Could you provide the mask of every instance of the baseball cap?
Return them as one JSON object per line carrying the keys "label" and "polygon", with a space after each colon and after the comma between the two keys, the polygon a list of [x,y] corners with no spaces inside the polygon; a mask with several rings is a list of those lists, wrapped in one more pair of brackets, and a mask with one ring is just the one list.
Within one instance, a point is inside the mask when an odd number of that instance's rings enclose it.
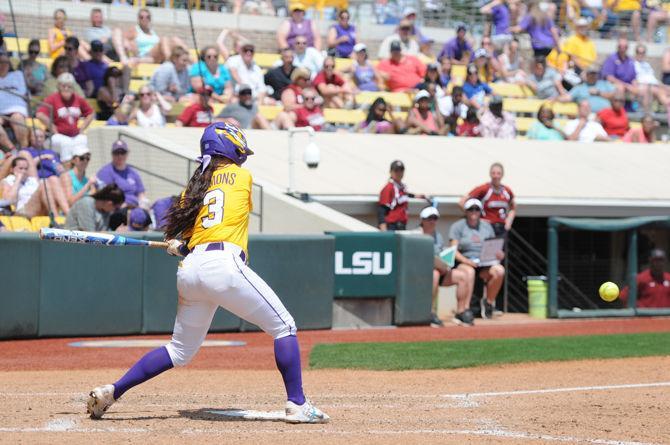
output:
{"label": "baseball cap", "polygon": [[666,258],[666,254],[664,250],[658,248],[654,248],[650,253],[650,258],[661,258],[665,259]]}
{"label": "baseball cap", "polygon": [[390,43],[390,50],[391,52],[398,51],[402,51],[402,47],[400,42],[396,40]]}
{"label": "baseball cap", "polygon": [[484,48],[480,48],[475,51],[474,56],[476,58],[484,57],[487,58],[489,57],[488,51]]}
{"label": "baseball cap", "polygon": [[356,43],[358,44],[354,45],[353,50],[355,52],[365,51],[367,48],[365,44],[363,43]]}
{"label": "baseball cap", "polygon": [[237,91],[238,95],[247,94],[252,94],[252,89],[249,85],[243,84],[239,85],[238,84]]}
{"label": "baseball cap", "polygon": [[465,24],[461,23],[462,24],[458,24],[457,28],[457,32],[463,31],[467,31],[467,26]]}
{"label": "baseball cap", "polygon": [[142,208],[136,207],[129,212],[128,219],[128,226],[130,230],[135,231],[142,231],[147,229],[151,222],[150,216],[148,212]]}
{"label": "baseball cap", "polygon": [[60,74],[57,79],[58,84],[68,85],[73,85],[76,81],[73,75],[74,74],[68,73],[70,72],[66,72]]}
{"label": "baseball cap", "polygon": [[591,23],[590,22],[586,17],[580,17],[575,21],[575,25],[578,26],[587,26]]}
{"label": "baseball cap", "polygon": [[414,98],[414,102],[417,102],[422,99],[427,98],[425,99],[430,99],[430,94],[428,91],[424,90],[420,90],[416,95]]}
{"label": "baseball cap", "polygon": [[591,65],[585,70],[587,74],[588,73],[599,73],[600,71],[599,67],[596,65]]}
{"label": "baseball cap", "polygon": [[436,62],[431,62],[427,67],[427,69],[432,70],[439,70],[440,68],[440,64]]}
{"label": "baseball cap", "polygon": [[402,161],[398,160],[394,160],[391,164],[390,166],[390,170],[392,171],[403,170],[405,169],[404,163]]}
{"label": "baseball cap", "polygon": [[86,154],[87,154],[91,153],[88,147],[84,145],[78,145],[73,148],[73,149],[71,153],[72,157],[76,157],[74,156],[80,157]]}
{"label": "baseball cap", "polygon": [[420,41],[419,39],[419,44],[423,45],[424,44],[434,43],[436,41],[431,37],[425,36],[421,36]]}
{"label": "baseball cap", "polygon": [[295,1],[297,2],[292,2],[290,7],[290,11],[299,10],[305,11],[306,10],[305,5],[301,2]]}
{"label": "baseball cap", "polygon": [[474,198],[470,198],[465,202],[464,207],[465,210],[469,210],[469,209],[477,207],[481,210],[483,206],[480,200]]}
{"label": "baseball cap", "polygon": [[126,142],[120,139],[117,139],[112,145],[112,153],[127,153],[128,151],[128,147]]}
{"label": "baseball cap", "polygon": [[431,217],[434,217],[439,218],[440,216],[438,209],[432,206],[430,206],[421,210],[420,214],[420,218],[423,219],[427,219]]}
{"label": "baseball cap", "polygon": [[407,17],[411,15],[416,15],[417,13],[416,9],[410,6],[406,7],[405,7],[402,13],[402,17]]}
{"label": "baseball cap", "polygon": [[96,52],[102,52],[104,48],[104,47],[101,41],[99,40],[92,40],[90,46],[92,51]]}

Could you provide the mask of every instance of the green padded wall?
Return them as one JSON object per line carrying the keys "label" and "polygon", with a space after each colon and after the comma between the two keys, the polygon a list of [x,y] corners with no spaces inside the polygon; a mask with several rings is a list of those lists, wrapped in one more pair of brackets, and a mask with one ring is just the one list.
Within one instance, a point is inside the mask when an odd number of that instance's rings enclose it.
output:
{"label": "green padded wall", "polygon": [[33,337],[37,336],[39,317],[39,302],[40,274],[39,247],[36,234],[6,234],[2,233],[0,237],[0,270],[2,274],[0,281],[0,338],[10,338]]}
{"label": "green padded wall", "polygon": [[394,316],[394,324],[399,325],[425,324],[430,321],[430,315],[432,295],[432,274],[434,261],[433,242],[429,237],[422,235],[396,234],[397,250],[399,255]]}
{"label": "green padded wall", "polygon": [[40,242],[41,251],[40,260],[40,311],[39,336],[46,336],[107,335],[137,333],[141,332],[142,314],[143,247],[110,247],[49,242]]}
{"label": "green padded wall", "polygon": [[[284,236],[260,235],[250,237],[249,251],[250,255],[250,267],[271,286],[294,318],[298,329],[325,329],[332,327],[332,312],[334,281],[334,237],[327,235],[301,236]],[[241,330],[252,330],[259,329],[252,325],[242,321]]]}

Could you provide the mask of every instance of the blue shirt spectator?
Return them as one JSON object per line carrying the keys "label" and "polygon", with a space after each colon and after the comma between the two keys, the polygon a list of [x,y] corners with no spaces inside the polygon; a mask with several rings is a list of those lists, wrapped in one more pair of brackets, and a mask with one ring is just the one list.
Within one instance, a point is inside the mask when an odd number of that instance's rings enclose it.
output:
{"label": "blue shirt spectator", "polygon": [[598,70],[591,68],[587,70],[586,78],[584,82],[573,87],[569,93],[573,102],[579,103],[584,100],[588,101],[592,111],[596,113],[610,106],[610,100],[613,96],[616,89],[612,83],[606,80],[598,79]]}
{"label": "blue shirt spectator", "polygon": [[478,76],[478,69],[473,65],[468,66],[466,79],[462,87],[463,93],[475,108],[480,108],[484,102],[484,96],[492,94],[492,90],[488,84],[480,80]]}
{"label": "blue shirt spectator", "polygon": [[232,77],[230,71],[225,65],[218,62],[219,54],[218,50],[212,46],[208,46],[201,51],[202,60],[190,67],[189,74],[192,88],[195,92],[202,87],[201,77],[204,81],[205,85],[209,85],[212,89],[214,93],[213,98],[217,100],[216,95],[223,95],[224,91],[229,98],[232,93]]}

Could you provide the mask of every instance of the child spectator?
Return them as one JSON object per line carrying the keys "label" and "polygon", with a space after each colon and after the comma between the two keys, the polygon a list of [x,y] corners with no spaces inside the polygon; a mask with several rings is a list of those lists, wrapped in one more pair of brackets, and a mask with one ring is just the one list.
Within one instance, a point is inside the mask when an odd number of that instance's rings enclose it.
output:
{"label": "child spectator", "polygon": [[227,67],[223,64],[219,62],[219,50],[214,46],[207,46],[201,50],[200,54],[201,60],[191,66],[189,70],[190,82],[193,91],[199,90],[203,85],[203,78],[205,85],[212,87],[212,100],[221,103],[227,103],[231,98],[233,94],[232,77]]}
{"label": "child spectator", "polygon": [[465,119],[456,127],[456,135],[460,137],[481,137],[480,123],[477,110],[473,108],[468,108]]}
{"label": "child spectator", "polygon": [[[443,117],[448,128],[451,134],[456,134],[456,130],[459,119],[466,119],[468,112],[468,107],[464,100],[462,87],[458,86],[454,86],[450,96],[445,96],[437,99],[438,108]],[[476,112],[476,108],[472,108],[475,112]]]}
{"label": "child spectator", "polygon": [[329,52],[333,50],[335,57],[347,58],[351,56],[353,49],[356,44],[356,29],[354,25],[350,24],[350,15],[348,10],[344,9],[339,11],[338,16],[338,22],[329,28],[327,39]]}
{"label": "child spectator", "polygon": [[401,133],[403,129],[401,122],[393,116],[392,110],[382,97],[377,97],[371,105],[365,120],[357,125],[355,131],[358,133],[388,134]]}
{"label": "child spectator", "polygon": [[40,53],[40,41],[37,39],[33,39],[29,42],[28,49],[28,57],[23,60],[21,64],[21,67],[29,89],[32,95],[41,95],[48,73],[47,67],[38,61],[37,59]]}
{"label": "child spectator", "polygon": [[616,94],[611,101],[611,107],[601,110],[597,115],[600,122],[608,135],[615,138],[622,138],[629,129],[629,123],[627,114],[624,105],[624,97],[620,94]]}
{"label": "child spectator", "polygon": [[388,231],[405,230],[407,225],[408,219],[407,211],[409,198],[417,198],[424,199],[426,195],[420,194],[415,194],[408,192],[406,185],[402,182],[404,176],[405,168],[404,163],[399,160],[394,160],[390,166],[390,177],[384,187],[380,192],[378,204],[378,226],[381,231]]}
{"label": "child spectator", "polygon": [[407,119],[407,130],[408,134],[437,135],[444,135],[448,132],[441,114],[431,110],[431,97],[429,92],[425,90],[421,90],[416,95],[414,99],[414,107],[409,111]]}
{"label": "child spectator", "polygon": [[[83,134],[93,120],[94,116],[93,110],[84,98],[74,93],[75,78],[69,73],[63,73],[58,78],[58,92],[49,96],[44,100],[44,104],[37,111],[37,118],[48,128],[53,132],[52,140],[52,146],[55,150],[60,152],[61,160],[67,163],[72,157],[72,152],[79,146],[87,146],[87,137]],[[54,120],[50,118],[52,112]],[[82,120],[81,126],[78,124]]]}

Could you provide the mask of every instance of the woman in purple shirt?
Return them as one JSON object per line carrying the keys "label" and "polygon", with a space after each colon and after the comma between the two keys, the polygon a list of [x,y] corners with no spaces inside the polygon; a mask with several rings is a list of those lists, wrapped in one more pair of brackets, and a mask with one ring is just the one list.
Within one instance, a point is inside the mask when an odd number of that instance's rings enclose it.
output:
{"label": "woman in purple shirt", "polygon": [[338,13],[338,23],[330,27],[327,39],[329,50],[334,49],[336,57],[347,58],[350,56],[356,43],[356,30],[354,25],[349,24],[350,16],[348,10],[344,9]]}
{"label": "woman in purple shirt", "polygon": [[521,19],[519,25],[511,28],[511,32],[516,33],[527,32],[531,39],[531,44],[534,52],[534,56],[542,56],[546,57],[554,48],[560,53],[559,37],[558,30],[549,12],[549,7],[547,3],[543,2],[533,5],[529,13]]}
{"label": "woman in purple shirt", "polygon": [[385,85],[380,75],[372,63],[368,59],[366,44],[359,43],[354,46],[353,51],[355,58],[350,67],[348,67],[345,71],[352,75],[356,86],[359,91],[381,91],[380,85]]}
{"label": "woman in purple shirt", "polygon": [[316,48],[317,50],[321,51],[321,38],[314,22],[305,19],[305,7],[301,2],[296,2],[291,4],[291,10],[290,17],[281,24],[277,32],[277,40],[278,48],[281,49],[289,47],[293,49],[297,37],[304,36],[307,41],[307,46]]}
{"label": "woman in purple shirt", "polygon": [[494,0],[480,8],[480,12],[485,15],[491,15],[492,27],[490,34],[491,39],[497,50],[500,50],[512,40],[512,37],[510,29],[510,10],[506,0]]}

